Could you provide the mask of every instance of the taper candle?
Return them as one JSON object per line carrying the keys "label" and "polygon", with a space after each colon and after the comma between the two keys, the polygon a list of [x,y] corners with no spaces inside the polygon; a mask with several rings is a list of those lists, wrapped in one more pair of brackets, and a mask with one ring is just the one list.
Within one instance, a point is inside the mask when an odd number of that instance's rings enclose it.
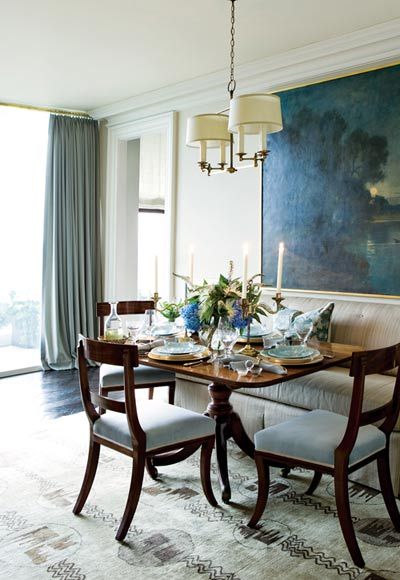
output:
{"label": "taper candle", "polygon": [[247,244],[244,244],[243,249],[243,272],[242,293],[242,299],[246,299],[247,295],[247,288],[248,266],[248,248]]}
{"label": "taper candle", "polygon": [[276,294],[281,294],[282,284],[283,264],[284,244],[283,242],[280,242],[279,247],[278,255],[277,276],[276,290]]}
{"label": "taper candle", "polygon": [[155,294],[158,293],[158,255],[155,255],[154,260],[154,290]]}

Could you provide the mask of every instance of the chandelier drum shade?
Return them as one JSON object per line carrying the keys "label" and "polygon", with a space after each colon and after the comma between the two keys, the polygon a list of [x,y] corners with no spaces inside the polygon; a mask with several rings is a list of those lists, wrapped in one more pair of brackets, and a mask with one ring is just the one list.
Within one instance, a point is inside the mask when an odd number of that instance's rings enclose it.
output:
{"label": "chandelier drum shade", "polygon": [[207,148],[220,148],[221,156],[221,163],[225,163],[225,151],[226,147],[230,142],[231,135],[228,131],[228,116],[221,114],[200,114],[192,117],[188,119],[187,128],[186,143],[188,146],[200,148],[200,162],[206,162]]}
{"label": "chandelier drum shade", "polygon": [[230,108],[228,130],[232,133],[238,133],[238,155],[245,154],[244,147],[244,135],[253,134],[258,134],[260,139],[259,144],[260,152],[266,151],[266,134],[277,132],[283,129],[280,101],[279,96],[261,93],[259,94],[249,94],[233,98],[230,103]]}
{"label": "chandelier drum shade", "polygon": [[[252,160],[255,167],[266,159],[268,154],[267,145],[267,134],[279,131],[283,128],[280,99],[277,95],[265,93],[246,94],[235,97],[236,81],[234,77],[235,21],[235,0],[229,0],[231,5],[230,76],[227,89],[230,97],[229,116],[219,113],[202,114],[188,118],[186,145],[200,148],[200,156],[199,165],[201,170],[210,173],[217,170],[225,170],[230,173],[236,172],[233,162],[234,133],[237,137],[236,141],[238,150],[236,154],[240,162],[247,160]],[[259,134],[259,148],[251,157],[246,157],[245,144],[245,135],[256,135]],[[220,161],[217,167],[212,167],[207,160],[207,149],[220,147]],[[229,167],[226,162],[225,153],[229,143]]]}

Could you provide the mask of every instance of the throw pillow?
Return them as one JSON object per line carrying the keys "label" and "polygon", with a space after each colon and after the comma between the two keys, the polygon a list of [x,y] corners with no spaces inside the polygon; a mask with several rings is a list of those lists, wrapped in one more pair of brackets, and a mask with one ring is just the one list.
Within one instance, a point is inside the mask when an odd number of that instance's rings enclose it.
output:
{"label": "throw pillow", "polygon": [[319,341],[324,342],[328,342],[330,339],[330,328],[331,318],[335,303],[331,302],[324,306],[296,316],[297,319],[312,323],[312,329],[309,338],[315,338]]}

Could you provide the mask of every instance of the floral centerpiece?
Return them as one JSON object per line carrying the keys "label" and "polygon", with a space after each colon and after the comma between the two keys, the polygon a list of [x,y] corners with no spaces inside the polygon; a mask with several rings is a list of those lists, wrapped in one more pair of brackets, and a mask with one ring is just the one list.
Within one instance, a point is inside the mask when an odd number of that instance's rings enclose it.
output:
{"label": "floral centerpiece", "polygon": [[260,322],[260,315],[268,315],[271,311],[268,306],[260,301],[262,291],[261,284],[254,280],[261,275],[254,276],[248,280],[246,292],[247,314],[244,318],[241,299],[242,291],[242,279],[233,277],[233,263],[229,262],[228,276],[220,275],[217,283],[211,284],[205,280],[199,285],[194,285],[188,277],[178,276],[184,280],[187,285],[188,293],[186,303],[181,309],[181,313],[186,329],[191,332],[202,332],[207,335],[207,342],[209,343],[221,317],[227,317],[235,328],[241,329],[245,328],[249,321],[249,317]]}

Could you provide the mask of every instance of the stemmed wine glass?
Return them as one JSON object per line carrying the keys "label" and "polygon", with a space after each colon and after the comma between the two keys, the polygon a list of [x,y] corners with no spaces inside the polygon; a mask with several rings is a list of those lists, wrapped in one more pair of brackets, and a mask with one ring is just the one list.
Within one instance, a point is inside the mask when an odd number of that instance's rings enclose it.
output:
{"label": "stemmed wine glass", "polygon": [[293,322],[293,327],[296,333],[299,337],[301,341],[303,346],[306,346],[312,332],[313,326],[312,321],[300,318],[295,318]]}
{"label": "stemmed wine glass", "polygon": [[229,357],[233,347],[237,340],[239,336],[239,330],[233,326],[231,321],[226,317],[221,317],[218,324],[218,328],[219,336],[221,341],[224,346],[224,356]]}

